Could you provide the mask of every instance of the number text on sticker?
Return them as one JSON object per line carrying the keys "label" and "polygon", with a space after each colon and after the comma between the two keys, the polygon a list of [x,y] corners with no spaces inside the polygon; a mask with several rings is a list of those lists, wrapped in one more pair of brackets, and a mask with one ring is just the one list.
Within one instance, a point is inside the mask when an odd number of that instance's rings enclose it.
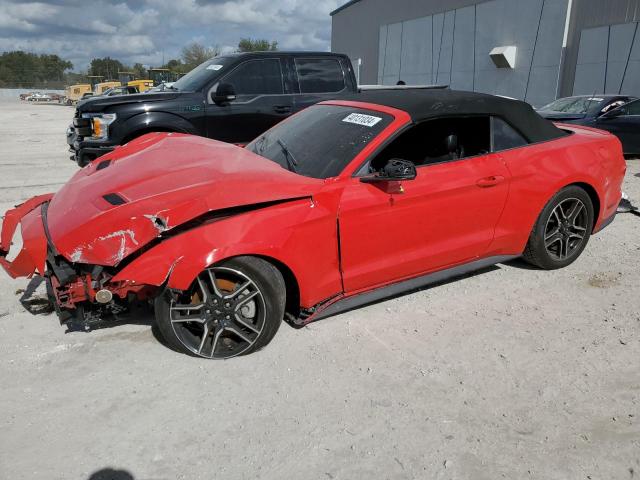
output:
{"label": "number text on sticker", "polygon": [[342,120],[345,122],[365,126],[372,127],[382,120],[382,118],[369,115],[362,114],[356,113],[352,113]]}

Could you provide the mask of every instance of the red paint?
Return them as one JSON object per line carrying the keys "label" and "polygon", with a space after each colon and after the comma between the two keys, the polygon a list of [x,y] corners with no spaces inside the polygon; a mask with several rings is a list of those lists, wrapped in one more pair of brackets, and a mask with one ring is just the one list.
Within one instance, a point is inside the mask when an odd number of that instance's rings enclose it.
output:
{"label": "red paint", "polygon": [[[169,228],[178,226],[204,213],[244,205],[313,195],[323,185],[322,181],[299,176],[283,169],[274,163],[235,146],[199,137],[180,134],[149,134],[141,138],[133,152],[131,143],[106,155],[80,171],[55,195],[50,204],[48,218],[51,237],[58,250],[70,261],[82,263],[115,266],[125,258],[157,237],[159,232],[152,217],[156,217]],[[128,203],[113,207],[103,196],[116,193]],[[112,163],[106,168],[97,170],[99,164],[108,160]]]}
{"label": "red paint", "polygon": [[[37,271],[42,274],[44,273],[47,243],[39,207],[51,199],[52,193],[35,197],[7,212],[4,217],[0,239],[0,264],[12,278],[23,277],[28,277]],[[23,247],[13,262],[6,261],[6,257],[10,250],[13,237],[18,224],[22,225],[21,230],[23,242]]]}
{"label": "red paint", "polygon": [[[199,137],[162,133],[146,135],[102,157],[76,174],[51,200],[48,210],[48,225],[53,245],[68,261],[108,267],[109,280],[104,286],[123,299],[131,292],[142,298],[153,295],[166,282],[170,288],[186,289],[202,269],[224,259],[240,255],[259,255],[290,271],[299,286],[301,307],[309,308],[331,298],[353,295],[376,287],[488,256],[521,254],[533,225],[546,202],[565,185],[582,182],[595,190],[599,200],[596,229],[615,212],[626,167],[619,141],[609,134],[581,127],[565,126],[575,134],[553,141],[455,162],[419,167],[416,180],[383,184],[364,184],[352,176],[369,156],[411,121],[407,113],[392,108],[355,102],[326,102],[379,111],[393,115],[395,120],[354,159],[339,176],[322,181],[296,175],[244,149]],[[0,239],[0,263],[13,276],[27,276],[44,268],[46,240],[38,206],[52,197],[38,197],[7,213]],[[59,304],[69,307],[79,302],[94,301],[95,291],[90,277],[81,276],[69,285],[58,286]],[[4,260],[17,223],[21,222],[25,246],[14,262]],[[114,207],[102,197],[114,192],[128,203]]]}
{"label": "red paint", "polygon": [[[478,188],[478,179],[497,174],[508,176],[507,168],[497,155],[480,157],[418,168],[418,174],[415,180],[402,183],[404,193],[391,195],[375,184],[362,183],[356,178],[348,179],[340,207],[340,217],[343,251],[342,261],[345,289],[354,291],[385,283],[394,278],[405,278],[477,258],[484,253],[493,239],[496,225],[507,200],[508,183],[504,182],[493,188]],[[367,232],[365,242],[362,233]]]}

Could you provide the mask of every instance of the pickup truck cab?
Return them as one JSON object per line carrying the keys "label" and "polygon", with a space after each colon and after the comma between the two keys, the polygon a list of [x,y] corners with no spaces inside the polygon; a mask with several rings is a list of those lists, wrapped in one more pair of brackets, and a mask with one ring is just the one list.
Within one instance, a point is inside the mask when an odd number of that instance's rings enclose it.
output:
{"label": "pickup truck cab", "polygon": [[133,139],[150,132],[175,132],[193,134],[235,144],[246,144],[288,116],[321,101],[338,98],[357,92],[357,83],[350,60],[346,55],[322,52],[257,52],[220,56],[205,62],[162,91],[135,95],[93,98],[78,104],[73,122],[67,131],[67,140],[72,154],[71,159],[83,166],[100,156]]}

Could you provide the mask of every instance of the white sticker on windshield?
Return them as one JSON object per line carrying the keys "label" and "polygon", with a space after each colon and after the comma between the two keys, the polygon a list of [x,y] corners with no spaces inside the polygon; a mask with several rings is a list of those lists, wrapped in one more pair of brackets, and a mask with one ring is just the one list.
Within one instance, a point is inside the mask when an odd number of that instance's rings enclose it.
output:
{"label": "white sticker on windshield", "polygon": [[223,65],[216,64],[212,64],[212,65],[207,66],[207,70],[212,70],[216,71],[220,70],[223,66]]}
{"label": "white sticker on windshield", "polygon": [[588,98],[589,101],[595,101],[599,102],[603,101],[603,98],[599,98],[591,97],[593,98]]}
{"label": "white sticker on windshield", "polygon": [[372,127],[382,120],[382,118],[369,115],[362,114],[356,113],[352,113],[342,120],[345,122],[365,126]]}

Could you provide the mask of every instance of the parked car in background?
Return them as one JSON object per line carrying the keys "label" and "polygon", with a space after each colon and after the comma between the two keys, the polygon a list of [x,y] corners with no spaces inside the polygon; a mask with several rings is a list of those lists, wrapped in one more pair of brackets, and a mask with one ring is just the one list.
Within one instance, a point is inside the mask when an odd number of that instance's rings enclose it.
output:
{"label": "parked car in background", "polygon": [[629,156],[636,156],[640,155],[640,100],[635,100],[611,110],[600,116],[594,124],[593,127],[605,130],[617,136],[620,140],[623,146],[624,153]]}
{"label": "parked car in background", "polygon": [[114,87],[107,90],[101,95],[106,97],[122,95],[130,95],[140,93],[137,86],[119,86],[118,87]]}
{"label": "parked car in background", "polygon": [[51,96],[47,94],[43,94],[38,92],[39,93],[35,93],[32,95],[27,97],[26,100],[32,102],[49,102],[53,101]]}
{"label": "parked car in background", "polygon": [[121,83],[118,81],[105,81],[107,82],[103,82],[95,84],[93,88],[93,94],[94,96],[98,96],[103,95],[106,91],[115,87],[120,87]]}
{"label": "parked car in background", "polygon": [[635,97],[623,95],[594,95],[592,96],[576,96],[559,99],[539,109],[538,114],[552,121],[582,125],[609,131],[618,137],[623,145],[625,155],[640,154],[640,105]]}
{"label": "parked car in background", "polygon": [[173,85],[176,82],[163,82],[158,85],[153,87],[153,88],[146,90],[146,93],[158,92],[161,91],[170,90]]}
{"label": "parked car in background", "polygon": [[228,55],[214,58],[204,63],[162,91],[123,97],[97,97],[78,104],[73,124],[68,131],[67,140],[72,154],[71,159],[83,166],[100,156],[144,134],[157,131],[189,133],[237,144],[245,144],[288,116],[320,101],[339,97],[356,92],[357,84],[349,58],[345,55],[322,52],[259,52]]}
{"label": "parked car in background", "polygon": [[24,101],[25,100],[29,97],[33,95],[34,93],[35,92],[31,92],[27,93],[23,93],[19,95],[19,99]]}
{"label": "parked car in background", "polygon": [[[0,262],[11,276],[43,275],[61,321],[73,329],[89,330],[127,309],[129,299],[154,301],[158,330],[172,348],[200,357],[222,359],[253,352],[270,343],[284,317],[297,326],[367,303],[521,256],[533,265],[548,270],[568,266],[580,256],[590,238],[614,220],[626,168],[619,142],[611,134],[578,126],[561,129],[537,115],[527,103],[480,94],[445,90],[392,91],[365,92],[312,106],[259,136],[245,148],[196,136],[173,133],[150,133],[134,140],[80,170],[58,193],[34,198],[6,214],[0,238]],[[22,223],[23,249],[11,253],[10,240],[18,223]]]}

